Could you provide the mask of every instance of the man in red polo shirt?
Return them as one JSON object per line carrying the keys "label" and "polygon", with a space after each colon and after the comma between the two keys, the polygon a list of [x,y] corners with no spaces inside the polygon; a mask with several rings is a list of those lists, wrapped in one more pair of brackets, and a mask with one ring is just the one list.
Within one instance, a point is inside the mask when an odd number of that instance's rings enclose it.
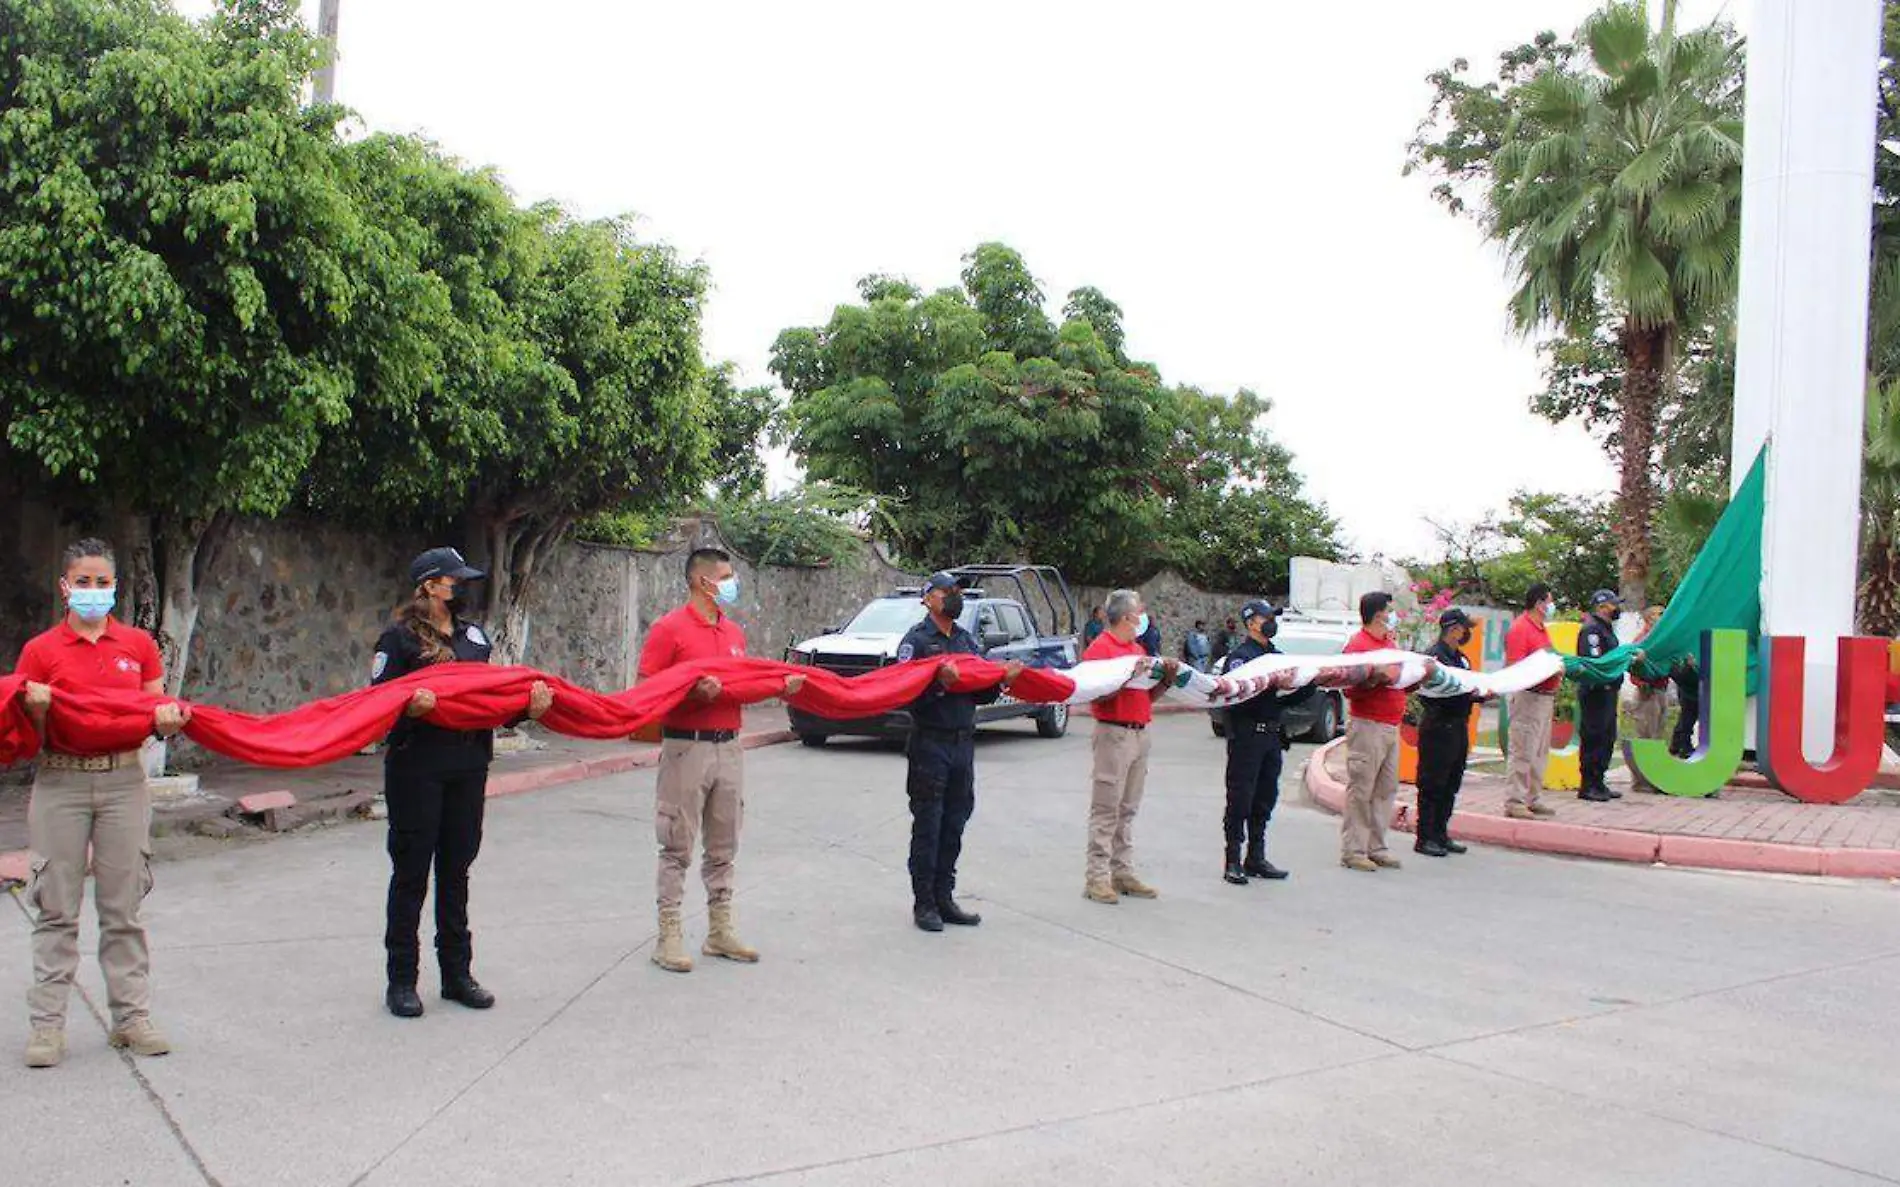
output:
{"label": "man in red polo shirt", "polygon": [[[1132,824],[1142,799],[1149,752],[1153,701],[1163,695],[1179,671],[1179,662],[1172,659],[1160,661],[1164,680],[1149,689],[1123,689],[1092,704],[1096,725],[1093,737],[1092,793],[1086,863],[1085,897],[1100,903],[1116,904],[1122,895],[1152,900],[1159,893],[1136,875],[1132,852]],[[1149,655],[1140,638],[1150,626],[1140,594],[1123,588],[1112,593],[1105,604],[1106,628],[1088,647],[1081,658],[1090,660]]]}
{"label": "man in red polo shirt", "polygon": [[[91,866],[100,928],[98,959],[106,983],[111,1020],[109,1044],[147,1057],[168,1054],[171,1045],[150,1018],[149,945],[141,917],[142,902],[151,887],[149,827],[150,798],[139,751],[83,756],[47,749],[40,757],[28,808],[29,842],[35,859],[25,900],[34,907],[33,947],[34,983],[28,995],[32,1032],[25,1056],[28,1067],[53,1067],[63,1060],[68,999],[79,961],[78,934],[87,872]],[[116,600],[115,566],[110,548],[100,540],[86,538],[66,549],[60,586],[68,608],[62,623],[26,642],[15,670],[26,679],[24,709],[43,738],[50,705],[63,693],[97,688],[164,692],[163,662],[152,637],[109,616]],[[162,703],[154,712],[153,735],[171,737],[189,720],[188,708]]]}
{"label": "man in red polo shirt", "polygon": [[[1341,819],[1342,866],[1365,872],[1401,868],[1400,860],[1388,853],[1385,836],[1397,794],[1400,727],[1408,695],[1395,685],[1396,669],[1373,667],[1365,680],[1346,691],[1350,714],[1346,738],[1348,758],[1348,791]],[[1362,629],[1342,648],[1345,655],[1397,648],[1393,633],[1396,623],[1391,594],[1375,590],[1360,598]],[[1425,661],[1428,674],[1436,668],[1434,661]]]}
{"label": "man in red polo shirt", "polygon": [[[684,883],[702,827],[705,841],[701,872],[708,893],[709,923],[703,954],[756,963],[760,954],[739,939],[734,924],[732,898],[743,813],[743,750],[738,740],[742,706],[722,696],[721,682],[710,674],[697,680],[688,699],[663,719],[661,757],[656,790],[655,827],[660,848],[657,880],[660,935],[651,959],[667,971],[689,972],[694,965],[684,946],[681,916]],[[745,633],[723,610],[738,600],[738,580],[727,552],[705,547],[690,553],[684,570],[689,591],[687,603],[653,624],[643,645],[638,670],[643,680],[682,663],[744,656]],[[784,694],[797,693],[805,678],[795,675],[787,678]]]}
{"label": "man in red polo shirt", "polygon": [[[1561,684],[1561,676],[1555,676],[1532,689],[1510,694],[1506,702],[1510,720],[1508,732],[1508,794],[1506,816],[1515,819],[1536,819],[1555,815],[1555,811],[1539,801],[1550,751],[1555,699]],[[1506,634],[1505,655],[1507,666],[1553,646],[1546,625],[1555,605],[1549,587],[1542,582],[1531,585],[1525,597],[1523,611],[1513,623]]]}

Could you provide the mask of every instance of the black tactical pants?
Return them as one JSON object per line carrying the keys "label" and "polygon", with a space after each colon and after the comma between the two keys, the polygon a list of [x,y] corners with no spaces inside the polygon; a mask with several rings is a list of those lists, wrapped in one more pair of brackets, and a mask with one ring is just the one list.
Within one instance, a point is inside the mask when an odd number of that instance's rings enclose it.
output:
{"label": "black tactical pants", "polygon": [[440,757],[422,750],[391,750],[385,762],[385,796],[388,813],[388,851],[393,865],[387,898],[385,943],[389,984],[415,985],[419,971],[418,927],[432,867],[435,875],[436,948],[440,972],[445,981],[471,974],[472,939],[468,923],[469,871],[480,849],[488,767],[443,767]]}
{"label": "black tactical pants", "polygon": [[1469,735],[1467,719],[1427,714],[1418,729],[1418,763],[1416,784],[1418,807],[1418,841],[1449,841],[1448,827],[1462,783],[1468,759]]}
{"label": "black tactical pants", "polygon": [[1224,838],[1229,849],[1237,848],[1245,838],[1250,859],[1264,858],[1266,829],[1278,800],[1283,754],[1280,724],[1276,721],[1259,724],[1230,715],[1227,722],[1226,805],[1223,820]]}
{"label": "black tactical pants", "polygon": [[1579,719],[1581,780],[1582,790],[1601,790],[1606,788],[1605,779],[1616,743],[1618,723],[1618,685],[1586,687],[1579,690]]}
{"label": "black tactical pants", "polygon": [[912,822],[908,865],[916,902],[934,904],[953,895],[964,830],[974,810],[974,732],[917,730],[912,733],[907,749],[909,762],[907,786]]}

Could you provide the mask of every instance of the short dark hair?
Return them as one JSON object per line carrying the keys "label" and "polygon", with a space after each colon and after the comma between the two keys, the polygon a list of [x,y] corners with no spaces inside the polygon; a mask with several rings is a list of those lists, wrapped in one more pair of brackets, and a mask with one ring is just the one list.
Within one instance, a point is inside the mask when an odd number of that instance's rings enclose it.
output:
{"label": "short dark hair", "polygon": [[1369,624],[1391,604],[1393,599],[1391,594],[1383,591],[1371,591],[1362,596],[1359,606],[1362,624]]}
{"label": "short dark hair", "polygon": [[686,559],[684,570],[686,578],[690,582],[695,573],[702,569],[722,563],[730,562],[730,555],[722,549],[707,547],[692,550]]}
{"label": "short dark hair", "polygon": [[1538,582],[1531,585],[1527,591],[1523,603],[1523,609],[1530,610],[1543,601],[1551,592],[1550,588],[1546,583]]}
{"label": "short dark hair", "polygon": [[116,568],[116,562],[111,546],[101,539],[88,537],[73,542],[67,546],[62,555],[61,572],[64,573],[80,560],[90,558],[100,558]]}

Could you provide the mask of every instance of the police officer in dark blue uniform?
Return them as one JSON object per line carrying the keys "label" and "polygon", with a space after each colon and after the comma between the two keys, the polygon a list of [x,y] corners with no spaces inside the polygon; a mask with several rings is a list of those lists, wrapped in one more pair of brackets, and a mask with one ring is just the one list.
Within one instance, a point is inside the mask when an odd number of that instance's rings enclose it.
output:
{"label": "police officer in dark blue uniform", "polygon": [[[1283,761],[1282,714],[1285,706],[1314,694],[1314,685],[1285,694],[1269,690],[1226,709],[1226,805],[1223,821],[1225,844],[1224,880],[1236,885],[1247,885],[1250,878],[1284,880],[1289,874],[1266,859],[1264,834],[1277,801]],[[1253,600],[1243,606],[1240,619],[1247,637],[1228,653],[1221,672],[1231,672],[1253,659],[1278,652],[1271,640],[1277,629],[1277,612],[1267,601]],[[1247,858],[1241,859],[1243,839]]]}
{"label": "police officer in dark blue uniform", "polygon": [[[981,916],[964,910],[952,898],[964,829],[974,810],[974,735],[977,705],[994,702],[1000,694],[1001,686],[974,693],[949,692],[960,675],[953,660],[940,668],[939,680],[908,706],[913,726],[907,745],[908,765],[907,790],[913,819],[909,859],[916,927],[929,932],[941,932],[946,924],[976,926]],[[896,654],[899,661],[958,655],[981,656],[981,650],[971,633],[958,623],[965,601],[956,576],[941,571],[928,578],[922,596],[927,616],[905,635]],[[1023,669],[1019,661],[1006,665],[1005,685]]]}
{"label": "police officer in dark blue uniform", "polygon": [[[472,940],[468,925],[469,871],[481,845],[487,776],[493,750],[493,731],[453,731],[420,720],[436,707],[432,690],[417,688],[403,717],[388,734],[385,761],[385,798],[388,815],[388,851],[392,866],[386,909],[386,1007],[398,1017],[419,1017],[425,1008],[418,994],[420,913],[432,871],[435,875],[436,946],[443,998],[474,1009],[491,1008],[496,998],[472,976]],[[377,642],[371,682],[378,685],[441,662],[488,662],[493,646],[480,626],[460,617],[462,586],[485,576],[452,548],[435,548],[417,557],[411,565],[412,594]],[[537,680],[523,718],[539,718],[553,702],[550,687]]]}
{"label": "police officer in dark blue uniform", "polygon": [[[1620,675],[1607,682],[1579,681],[1579,740],[1581,775],[1580,799],[1601,803],[1621,797],[1621,793],[1607,787],[1606,776],[1617,739],[1618,699],[1623,680]],[[1599,658],[1619,646],[1613,623],[1622,601],[1613,591],[1603,588],[1592,595],[1589,612],[1579,633],[1577,651],[1582,658]]]}
{"label": "police officer in dark blue uniform", "polygon": [[[1468,762],[1470,713],[1477,698],[1470,693],[1444,697],[1421,697],[1422,713],[1418,730],[1418,768],[1417,773],[1418,825],[1414,851],[1427,856],[1439,857],[1467,852],[1466,846],[1449,838],[1448,827]],[[1453,607],[1444,611],[1439,618],[1439,638],[1426,653],[1444,668],[1470,669],[1462,649],[1472,634],[1472,620],[1463,610]]]}

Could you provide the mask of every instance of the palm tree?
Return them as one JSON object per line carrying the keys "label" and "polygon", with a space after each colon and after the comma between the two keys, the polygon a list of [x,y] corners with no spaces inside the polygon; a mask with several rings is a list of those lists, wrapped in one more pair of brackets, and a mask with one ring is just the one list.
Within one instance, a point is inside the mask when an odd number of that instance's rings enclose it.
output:
{"label": "palm tree", "polygon": [[1871,383],[1867,402],[1862,484],[1862,558],[1859,603],[1860,630],[1866,635],[1900,636],[1900,379]]}
{"label": "palm tree", "polygon": [[1645,3],[1610,3],[1578,31],[1592,68],[1553,63],[1523,87],[1492,163],[1486,229],[1505,246],[1517,283],[1510,313],[1522,333],[1549,327],[1585,339],[1601,325],[1611,330],[1622,365],[1617,436],[1621,452],[1617,546],[1622,596],[1631,604],[1644,604],[1652,557],[1652,528],[1657,505],[1655,459],[1658,422],[1684,335],[1730,315],[1737,281],[1742,152],[1741,41],[1726,24],[1676,33],[1674,0],[1665,0],[1660,28],[1652,30]]}

